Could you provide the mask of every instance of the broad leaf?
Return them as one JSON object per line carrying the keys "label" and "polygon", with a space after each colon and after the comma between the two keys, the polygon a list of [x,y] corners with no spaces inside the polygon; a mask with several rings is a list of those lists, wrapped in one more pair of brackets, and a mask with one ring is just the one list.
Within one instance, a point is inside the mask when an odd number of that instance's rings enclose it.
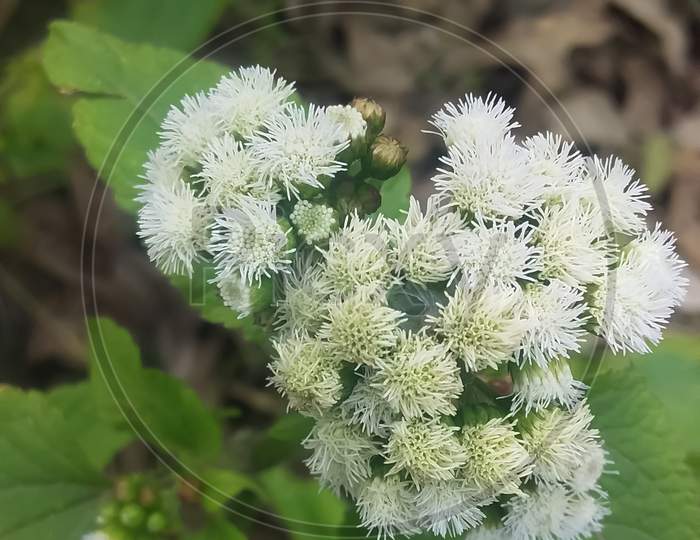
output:
{"label": "broad leaf", "polygon": [[141,367],[139,350],[127,332],[108,319],[91,319],[89,326],[91,345],[91,379],[103,408],[111,418],[122,414],[141,437],[160,450],[169,454],[173,453],[181,458],[195,458],[196,462],[217,457],[221,447],[221,433],[216,417],[184,383],[161,371]]}
{"label": "broad leaf", "polygon": [[84,452],[79,436],[60,410],[50,405],[44,396],[5,388],[0,392],[0,501],[0,537],[4,540],[35,540],[39,538],[49,540],[79,539],[84,533],[94,528],[100,499],[108,488],[108,483]]}
{"label": "broad leaf", "polygon": [[230,522],[226,520],[223,516],[219,515],[210,519],[204,527],[195,533],[185,536],[186,540],[246,540],[246,535]]}
{"label": "broad leaf", "polygon": [[370,183],[379,188],[381,199],[381,203],[377,212],[387,217],[397,219],[401,221],[405,220],[405,213],[408,209],[412,183],[410,171],[406,164],[396,175],[384,181],[371,180]]}
{"label": "broad leaf", "polygon": [[297,413],[290,413],[282,416],[265,432],[256,447],[253,456],[254,465],[259,469],[263,469],[284,461],[289,461],[299,456],[302,452],[301,444],[313,427],[313,419]]}

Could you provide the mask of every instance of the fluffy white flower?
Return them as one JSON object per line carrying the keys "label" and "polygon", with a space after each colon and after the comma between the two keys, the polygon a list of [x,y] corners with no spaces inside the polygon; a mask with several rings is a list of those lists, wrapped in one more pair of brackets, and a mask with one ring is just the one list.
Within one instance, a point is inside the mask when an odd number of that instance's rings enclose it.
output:
{"label": "fluffy white flower", "polygon": [[562,485],[539,485],[533,492],[513,497],[504,504],[508,510],[503,522],[511,540],[583,540],[602,530],[602,519],[610,512],[594,498],[588,495],[575,495],[566,490]]}
{"label": "fluffy white flower", "polygon": [[587,403],[583,402],[570,411],[555,408],[547,409],[529,416],[521,420],[520,425],[521,435],[526,449],[532,460],[532,474],[536,481],[548,483],[568,480],[583,463],[585,449],[598,439],[598,430],[590,428],[593,417]]}
{"label": "fluffy white flower", "polygon": [[542,196],[543,187],[539,178],[531,174],[527,165],[526,154],[510,137],[496,143],[489,144],[469,145],[457,144],[449,147],[447,155],[439,159],[447,167],[438,169],[438,174],[433,177],[436,188],[450,206],[479,221],[494,220],[506,218],[518,219]]}
{"label": "fluffy white flower", "polygon": [[326,107],[325,111],[328,117],[340,127],[340,132],[342,135],[341,141],[360,138],[364,136],[366,131],[367,125],[361,113],[356,109],[349,105],[337,105]]}
{"label": "fluffy white flower", "polygon": [[159,186],[171,186],[180,182],[183,171],[183,166],[176,155],[161,146],[154,151],[149,149],[147,159],[144,165],[145,172],[141,177],[147,181],[147,185],[143,186],[139,186],[141,190],[148,190],[152,185]]}
{"label": "fluffy white flower", "polygon": [[564,141],[561,136],[546,132],[527,138],[524,142],[524,146],[527,151],[527,161],[531,174],[540,177],[545,191],[545,198],[556,200],[571,197],[579,188],[583,172],[585,168],[585,160],[582,156],[574,147],[573,143]]}
{"label": "fluffy white flower", "polygon": [[346,299],[337,299],[331,302],[326,318],[319,331],[319,337],[327,341],[332,352],[340,359],[348,362],[373,366],[390,351],[397,341],[398,327],[402,319],[402,313],[382,304],[364,288]]}
{"label": "fluffy white flower", "polygon": [[484,141],[490,142],[497,141],[509,134],[511,130],[521,125],[513,120],[514,109],[506,106],[505,102],[495,94],[489,93],[485,99],[469,94],[455,104],[451,102],[446,103],[442,109],[434,115],[430,123],[438,129],[439,133],[444,139],[447,146],[461,143],[468,145]]}
{"label": "fluffy white flower", "polygon": [[217,283],[220,295],[224,304],[239,314],[240,319],[249,315],[253,307],[253,303],[251,287],[237,274],[233,274]]}
{"label": "fluffy white flower", "polygon": [[517,307],[521,298],[519,289],[508,289],[491,287],[483,289],[471,289],[460,283],[453,296],[449,296],[446,306],[439,306],[439,315],[426,318],[432,324],[437,335],[441,337],[455,355],[462,360],[469,371],[478,371],[489,367],[494,368],[501,363],[510,361],[517,350],[526,327],[524,321],[517,314]]}
{"label": "fluffy white flower", "polygon": [[246,148],[229,134],[225,134],[211,141],[204,152],[201,159],[201,171],[194,175],[202,182],[207,194],[207,201],[211,206],[227,208],[236,206],[242,196],[249,196],[259,199],[274,201],[279,200],[279,195],[271,190],[265,181],[260,179],[257,162]]}
{"label": "fluffy white flower", "polygon": [[585,324],[587,318],[584,314],[586,310],[582,291],[572,287],[559,280],[553,280],[546,284],[531,284],[526,290],[523,298],[521,316],[528,322],[521,344],[522,361],[526,363],[534,363],[541,367],[545,367],[554,358],[567,355],[572,351],[578,351],[582,340],[586,333]]}
{"label": "fluffy white flower", "polygon": [[456,254],[458,234],[464,227],[464,220],[455,212],[451,212],[441,208],[437,197],[433,196],[428,199],[427,207],[424,215],[421,211],[419,202],[411,196],[406,218],[403,223],[396,220],[387,220],[386,223],[390,239],[390,259],[395,268],[409,281],[422,284],[446,280],[452,272],[456,263]]}
{"label": "fluffy white flower", "polygon": [[382,392],[385,400],[396,412],[400,412],[406,419],[425,415],[432,417],[443,415],[453,415],[456,411],[454,402],[463,390],[458,364],[446,346],[437,343],[427,337],[403,332],[395,353],[380,359],[375,364],[376,374],[369,379],[371,386]]}
{"label": "fluffy white flower", "polygon": [[542,269],[538,249],[531,244],[533,230],[527,222],[518,226],[509,221],[489,226],[483,223],[475,223],[472,230],[463,232],[458,243],[458,270],[461,270],[464,280],[470,287],[478,289],[491,285],[517,287],[520,281],[534,281],[533,274]]}
{"label": "fluffy white flower", "polygon": [[294,225],[299,233],[308,243],[313,244],[324,240],[328,238],[336,224],[336,221],[333,208],[322,204],[315,204],[305,200],[300,200],[295,205],[293,211],[290,216],[290,220]]}
{"label": "fluffy white flower", "polygon": [[305,449],[312,450],[312,455],[304,461],[312,474],[320,477],[321,483],[339,492],[343,489],[350,493],[363,481],[371,476],[370,459],[379,453],[376,445],[368,435],[364,434],[359,426],[351,424],[344,418],[336,414],[331,414],[319,419],[303,443]]}
{"label": "fluffy white flower", "polygon": [[677,278],[670,290],[664,290],[669,281],[669,276],[662,274],[669,269],[662,267],[658,269],[658,276],[649,270],[642,259],[636,256],[624,257],[620,265],[598,284],[591,297],[590,310],[596,324],[596,329],[614,352],[633,352],[646,353],[650,351],[649,343],[656,345],[661,339],[663,329],[667,324],[683,288],[682,282]]}
{"label": "fluffy white flower", "polygon": [[278,302],[275,317],[275,323],[279,331],[304,331],[313,335],[319,328],[327,312],[329,298],[331,294],[331,287],[324,275],[323,268],[314,257],[310,256],[296,257],[292,272],[282,275],[282,293],[281,298]]}
{"label": "fluffy white flower", "polygon": [[348,141],[343,139],[340,127],[328,117],[323,109],[310,104],[308,111],[296,105],[291,105],[285,114],[279,114],[271,117],[265,123],[263,131],[258,131],[250,138],[249,147],[253,155],[260,163],[260,175],[272,185],[276,185],[286,192],[287,198],[298,195],[300,187],[307,186],[323,189],[324,185],[321,181],[321,177],[332,177],[338,172],[344,170],[345,165],[336,159],[337,155],[348,145]]}
{"label": "fluffy white flower", "polygon": [[683,270],[687,265],[676,253],[676,241],[672,232],[665,230],[657,223],[653,230],[646,230],[638,237],[634,239],[625,247],[623,261],[643,274],[645,282],[653,289],[656,296],[666,299],[671,307],[676,307],[680,305],[685,295],[688,281],[682,274]]}
{"label": "fluffy white flower", "polygon": [[542,278],[558,279],[573,287],[579,287],[597,280],[606,273],[610,255],[609,245],[601,236],[603,231],[596,223],[593,215],[596,210],[581,206],[575,202],[567,201],[560,205],[546,205],[537,216],[538,224],[532,240],[539,247],[543,266]]}
{"label": "fluffy white flower", "polygon": [[260,280],[262,276],[270,277],[271,273],[286,272],[291,262],[288,255],[295,250],[287,248],[287,232],[282,229],[277,221],[274,204],[264,201],[260,201],[244,196],[235,208],[227,209],[216,217],[208,250],[213,254],[217,272],[216,281],[223,280],[238,272],[246,282],[251,283],[255,280]]}
{"label": "fluffy white flower", "polygon": [[609,158],[602,160],[596,156],[587,160],[588,170],[588,177],[584,180],[580,194],[581,200],[595,210],[593,214],[600,222],[600,227],[605,227],[609,224],[615,232],[634,233],[643,230],[645,226],[645,217],[651,206],[647,200],[648,196],[646,186],[634,177],[636,172],[617,158]]}
{"label": "fluffy white flower", "polygon": [[392,408],[384,398],[381,389],[371,386],[368,381],[373,377],[370,370],[363,378],[356,383],[350,395],[342,404],[342,410],[349,421],[362,427],[363,431],[371,435],[386,437],[389,431],[388,427],[393,421],[395,414]]}
{"label": "fluffy white flower", "polygon": [[357,505],[362,526],[376,533],[378,539],[392,538],[396,535],[412,535],[421,531],[415,525],[416,510],[414,502],[414,495],[409,482],[403,481],[397,476],[391,476],[383,478],[376,477],[364,484],[357,493]]}
{"label": "fluffy white flower", "polygon": [[283,112],[288,100],[294,91],[294,84],[286,81],[280,77],[276,77],[275,72],[260,66],[253,66],[241,68],[222,77],[218,84],[211,92],[211,98],[215,111],[215,118],[218,124],[225,129],[241,137],[249,137],[264,124],[266,120]]}
{"label": "fluffy white flower", "polygon": [[377,290],[387,288],[392,280],[391,268],[387,256],[387,242],[383,219],[361,219],[357,214],[347,217],[342,228],[336,232],[330,237],[328,247],[325,251],[321,251],[326,261],[326,277],[337,292],[344,294],[351,293],[359,288],[369,288]]}
{"label": "fluffy white flower", "polygon": [[438,419],[428,420],[418,419],[396,421],[391,427],[391,433],[384,452],[386,463],[392,465],[388,474],[395,474],[403,471],[411,478],[418,488],[430,481],[450,480],[454,478],[455,472],[465,464],[466,455],[456,436],[457,427],[451,427],[441,423]]}
{"label": "fluffy white flower", "polygon": [[584,447],[581,465],[575,471],[567,483],[570,488],[576,493],[582,494],[589,492],[595,492],[602,496],[606,495],[600,488],[598,483],[600,478],[605,471],[605,467],[612,463],[607,457],[607,453],[598,440],[585,445]]}
{"label": "fluffy white flower", "polygon": [[500,526],[495,526],[491,524],[484,524],[468,532],[464,537],[464,540],[512,540],[512,538],[505,528]]}
{"label": "fluffy white flower", "polygon": [[180,107],[173,105],[170,109],[161,125],[159,133],[164,150],[174,155],[185,164],[192,164],[196,162],[204,151],[210,141],[223,132],[215,120],[214,105],[209,97],[200,92],[192,96],[187,95],[180,101]]}
{"label": "fluffy white flower", "polygon": [[138,213],[139,230],[137,234],[143,239],[149,258],[165,273],[183,274],[191,275],[194,263],[199,257],[198,253],[207,245],[207,228],[210,218],[205,204],[185,182],[179,180],[173,183],[152,184],[143,189],[139,199],[143,204]]}
{"label": "fluffy white flower", "polygon": [[465,487],[464,482],[459,480],[452,481],[431,482],[423,486],[416,494],[415,503],[420,526],[439,536],[456,536],[479,525],[483,520],[485,515],[478,507],[473,491]]}
{"label": "fluffy white flower", "polygon": [[518,438],[512,423],[502,418],[494,418],[485,422],[463,426],[461,434],[462,444],[466,453],[466,462],[460,473],[466,482],[476,488],[482,499],[488,499],[503,494],[518,493],[521,479],[529,473],[530,458],[522,443]]}
{"label": "fluffy white flower", "polygon": [[340,361],[329,354],[326,345],[322,342],[301,334],[296,335],[272,342],[278,358],[267,366],[273,373],[269,380],[282,395],[287,397],[289,406],[304,414],[320,416],[338,402],[342,395],[343,387],[340,372]]}
{"label": "fluffy white flower", "polygon": [[545,368],[535,364],[526,364],[521,367],[512,370],[513,389],[514,395],[511,408],[514,412],[524,408],[527,415],[533,410],[537,412],[548,407],[554,403],[571,410],[583,397],[587,386],[573,378],[569,365],[564,359],[552,359]]}

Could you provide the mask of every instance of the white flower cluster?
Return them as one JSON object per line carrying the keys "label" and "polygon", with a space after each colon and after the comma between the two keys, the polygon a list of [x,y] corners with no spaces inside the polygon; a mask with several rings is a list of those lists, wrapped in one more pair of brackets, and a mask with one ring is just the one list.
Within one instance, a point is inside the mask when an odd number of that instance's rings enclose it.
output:
{"label": "white flower cluster", "polygon": [[216,283],[226,304],[244,315],[251,310],[250,288],[262,280],[290,270],[296,234],[310,244],[326,239],[335,223],[333,210],[313,201],[315,193],[347,165],[338,157],[354,138],[361,137],[365,123],[361,114],[351,107],[302,107],[291,100],[295,87],[268,69],[257,66],[240,69],[225,76],[208,92],[184,97],[178,106],[172,106],[161,126],[159,147],[149,154],[140,191],[139,232],[154,263],[164,272],[191,275],[196,264],[207,260],[214,266]]}
{"label": "white flower cluster", "polygon": [[[272,306],[275,332],[270,384],[288,399],[289,407],[316,420],[303,445],[311,452],[306,463],[322,484],[355,500],[363,525],[381,537],[422,533],[516,540],[579,540],[600,531],[608,511],[599,480],[609,462],[585,398],[585,385],[575,379],[568,362],[590,331],[602,337],[614,351],[646,352],[661,339],[661,332],[686,289],[672,234],[658,227],[646,230],[647,194],[632,170],[616,159],[585,158],[559,137],[548,133],[517,142],[512,110],[496,97],[467,97],[442,109],[431,120],[448,149],[433,180],[437,190],[424,209],[412,198],[403,221],[338,205],[339,182],[362,182],[367,175],[349,173],[369,158],[347,159],[348,152],[367,151],[373,141],[360,141],[382,114],[373,102],[365,119],[354,107],[301,108],[288,102],[292,87],[259,67],[226,77],[210,94],[189,98],[164,121],[161,148],[150,156],[142,196],[141,231],[153,259],[166,271],[189,270],[202,249],[211,254],[224,302],[235,309],[253,305],[244,288],[264,276],[275,275],[280,288]],[[299,239],[294,256],[288,237]]]}

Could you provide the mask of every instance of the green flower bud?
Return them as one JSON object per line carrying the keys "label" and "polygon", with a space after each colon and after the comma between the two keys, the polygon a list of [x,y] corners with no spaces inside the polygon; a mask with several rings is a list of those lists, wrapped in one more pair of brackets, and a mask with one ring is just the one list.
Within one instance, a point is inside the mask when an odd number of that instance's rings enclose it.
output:
{"label": "green flower bud", "polygon": [[114,488],[116,499],[121,502],[130,502],[136,500],[139,491],[140,479],[133,477],[122,478],[117,481]]}
{"label": "green flower bud", "polygon": [[408,153],[408,149],[395,138],[384,135],[379,135],[370,148],[369,162],[370,160],[370,174],[375,178],[383,180],[391,177],[397,174],[406,161]]}
{"label": "green flower bud", "polygon": [[113,522],[116,518],[119,510],[117,503],[112,502],[103,507],[100,511],[99,515],[97,519],[98,524],[103,525]]}
{"label": "green flower bud", "polygon": [[158,533],[163,531],[167,526],[167,519],[161,512],[155,512],[149,515],[146,523],[146,527],[149,532],[154,533]]}
{"label": "green flower bud", "polygon": [[132,503],[124,506],[121,511],[119,518],[121,523],[128,528],[137,528],[143,523],[145,516],[144,510],[137,504]]}
{"label": "green flower bud", "polygon": [[157,494],[152,487],[148,486],[143,486],[140,491],[138,500],[141,506],[148,508],[154,506],[157,500]]}
{"label": "green flower bud", "polygon": [[386,114],[383,108],[373,100],[368,98],[358,97],[351,102],[351,105],[361,113],[367,125],[367,130],[366,137],[368,141],[372,141],[382,130],[385,124]]}

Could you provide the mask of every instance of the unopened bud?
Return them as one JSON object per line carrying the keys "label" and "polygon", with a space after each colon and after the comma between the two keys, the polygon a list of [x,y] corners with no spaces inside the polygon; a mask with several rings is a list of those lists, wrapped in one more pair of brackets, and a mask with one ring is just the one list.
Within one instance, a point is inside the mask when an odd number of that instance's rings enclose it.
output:
{"label": "unopened bud", "polygon": [[374,139],[382,130],[385,124],[386,114],[383,108],[373,100],[368,98],[358,97],[351,102],[351,105],[360,112],[367,125],[367,140],[370,141]]}
{"label": "unopened bud", "polygon": [[380,135],[371,146],[370,151],[370,173],[372,177],[382,180],[387,179],[398,173],[406,161],[408,153],[408,149],[395,138],[384,135]]}
{"label": "unopened bud", "polygon": [[145,516],[143,509],[138,504],[131,503],[123,507],[119,517],[121,524],[128,528],[137,528],[143,523]]}
{"label": "unopened bud", "polygon": [[160,512],[156,512],[149,515],[147,520],[146,525],[147,530],[152,533],[157,533],[161,532],[166,529],[167,523],[166,517]]}
{"label": "unopened bud", "polygon": [[150,486],[145,486],[140,489],[139,495],[139,503],[144,507],[149,507],[153,506],[156,501],[157,496],[156,492]]}

